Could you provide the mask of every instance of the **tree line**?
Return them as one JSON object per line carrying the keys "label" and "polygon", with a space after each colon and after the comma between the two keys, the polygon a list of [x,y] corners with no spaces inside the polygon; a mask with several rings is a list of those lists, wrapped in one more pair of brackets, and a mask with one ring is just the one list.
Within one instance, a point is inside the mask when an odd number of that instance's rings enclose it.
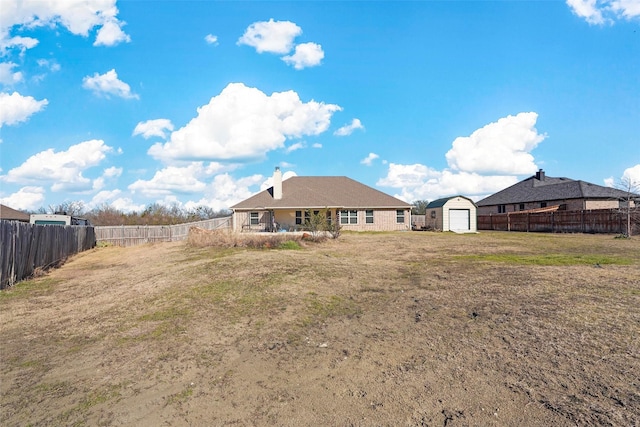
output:
{"label": "tree line", "polygon": [[176,204],[167,206],[157,203],[150,204],[142,212],[125,212],[106,204],[101,205],[88,211],[82,201],[71,201],[38,209],[37,213],[49,214],[62,213],[76,217],[88,219],[92,225],[99,226],[128,225],[173,225],[223,217],[231,215],[231,210],[215,210],[206,206],[200,206],[190,209],[185,209]]}

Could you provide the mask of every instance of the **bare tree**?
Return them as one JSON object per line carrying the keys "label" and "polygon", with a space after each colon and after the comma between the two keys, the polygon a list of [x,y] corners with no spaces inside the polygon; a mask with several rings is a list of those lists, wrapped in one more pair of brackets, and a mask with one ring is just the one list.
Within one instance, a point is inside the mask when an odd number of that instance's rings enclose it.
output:
{"label": "bare tree", "polygon": [[640,182],[634,180],[627,176],[625,176],[614,186],[623,192],[621,196],[618,199],[620,203],[619,206],[619,210],[624,216],[626,224],[626,237],[631,238],[633,233],[634,226],[640,225]]}
{"label": "bare tree", "polygon": [[424,215],[426,211],[426,207],[429,203],[429,201],[427,200],[416,200],[412,202],[412,211],[411,213],[415,215]]}
{"label": "bare tree", "polygon": [[66,201],[62,203],[57,205],[49,205],[48,210],[50,214],[61,213],[77,217],[82,216],[85,212],[85,206],[83,201]]}

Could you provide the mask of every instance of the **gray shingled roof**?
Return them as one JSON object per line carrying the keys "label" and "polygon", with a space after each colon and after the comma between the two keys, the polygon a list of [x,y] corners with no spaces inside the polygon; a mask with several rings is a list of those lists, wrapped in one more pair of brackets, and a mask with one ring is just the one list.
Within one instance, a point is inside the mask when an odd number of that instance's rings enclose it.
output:
{"label": "gray shingled roof", "polygon": [[30,214],[22,212],[1,204],[0,205],[0,219],[5,220],[14,220],[26,222],[30,222]]}
{"label": "gray shingled roof", "polygon": [[477,202],[477,206],[486,206],[521,203],[556,200],[579,199],[596,199],[607,200],[627,197],[627,193],[621,190],[589,183],[584,181],[576,180],[565,178],[546,177],[542,180],[537,179],[535,175]]}
{"label": "gray shingled roof", "polygon": [[231,207],[234,210],[261,209],[285,209],[290,208],[294,209],[326,208],[410,208],[411,205],[389,195],[344,176],[312,177],[303,177],[295,176],[282,181],[282,197],[279,201],[273,198],[273,186]]}

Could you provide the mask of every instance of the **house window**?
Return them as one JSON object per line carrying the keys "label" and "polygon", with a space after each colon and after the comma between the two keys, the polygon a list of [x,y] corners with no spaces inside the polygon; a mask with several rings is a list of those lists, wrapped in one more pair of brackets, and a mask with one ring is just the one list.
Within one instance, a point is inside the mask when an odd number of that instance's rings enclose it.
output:
{"label": "house window", "polygon": [[[304,213],[304,223],[303,220],[302,211],[298,210],[299,211],[295,211],[295,224],[298,225],[302,225],[310,220],[310,214],[309,210],[305,210]],[[314,211],[315,215],[317,211]]]}
{"label": "house window", "polygon": [[434,210],[432,210],[430,214],[431,218],[435,219],[436,217],[436,211]]}
{"label": "house window", "polygon": [[519,206],[519,210],[525,210],[525,205],[524,203],[520,203]]}
{"label": "house window", "polygon": [[341,224],[357,224],[357,210],[341,210],[340,215],[340,220]]}
{"label": "house window", "polygon": [[405,211],[401,209],[400,209],[396,211],[397,224],[398,223],[404,223],[405,221]]}
{"label": "house window", "polygon": [[372,210],[366,210],[365,213],[365,223],[369,224],[373,224],[374,222],[374,211]]}
{"label": "house window", "polygon": [[259,213],[257,212],[250,212],[250,225],[258,225],[259,223]]}
{"label": "house window", "polygon": [[546,208],[547,206],[547,202],[541,202],[540,205],[541,208]]}
{"label": "house window", "polygon": [[498,205],[498,213],[506,213],[506,205]]}

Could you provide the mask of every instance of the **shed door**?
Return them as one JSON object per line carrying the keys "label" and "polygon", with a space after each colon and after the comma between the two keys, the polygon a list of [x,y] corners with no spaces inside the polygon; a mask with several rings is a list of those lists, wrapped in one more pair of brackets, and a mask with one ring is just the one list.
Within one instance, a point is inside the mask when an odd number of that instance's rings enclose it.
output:
{"label": "shed door", "polygon": [[450,209],[449,212],[449,229],[453,231],[470,231],[470,209]]}

